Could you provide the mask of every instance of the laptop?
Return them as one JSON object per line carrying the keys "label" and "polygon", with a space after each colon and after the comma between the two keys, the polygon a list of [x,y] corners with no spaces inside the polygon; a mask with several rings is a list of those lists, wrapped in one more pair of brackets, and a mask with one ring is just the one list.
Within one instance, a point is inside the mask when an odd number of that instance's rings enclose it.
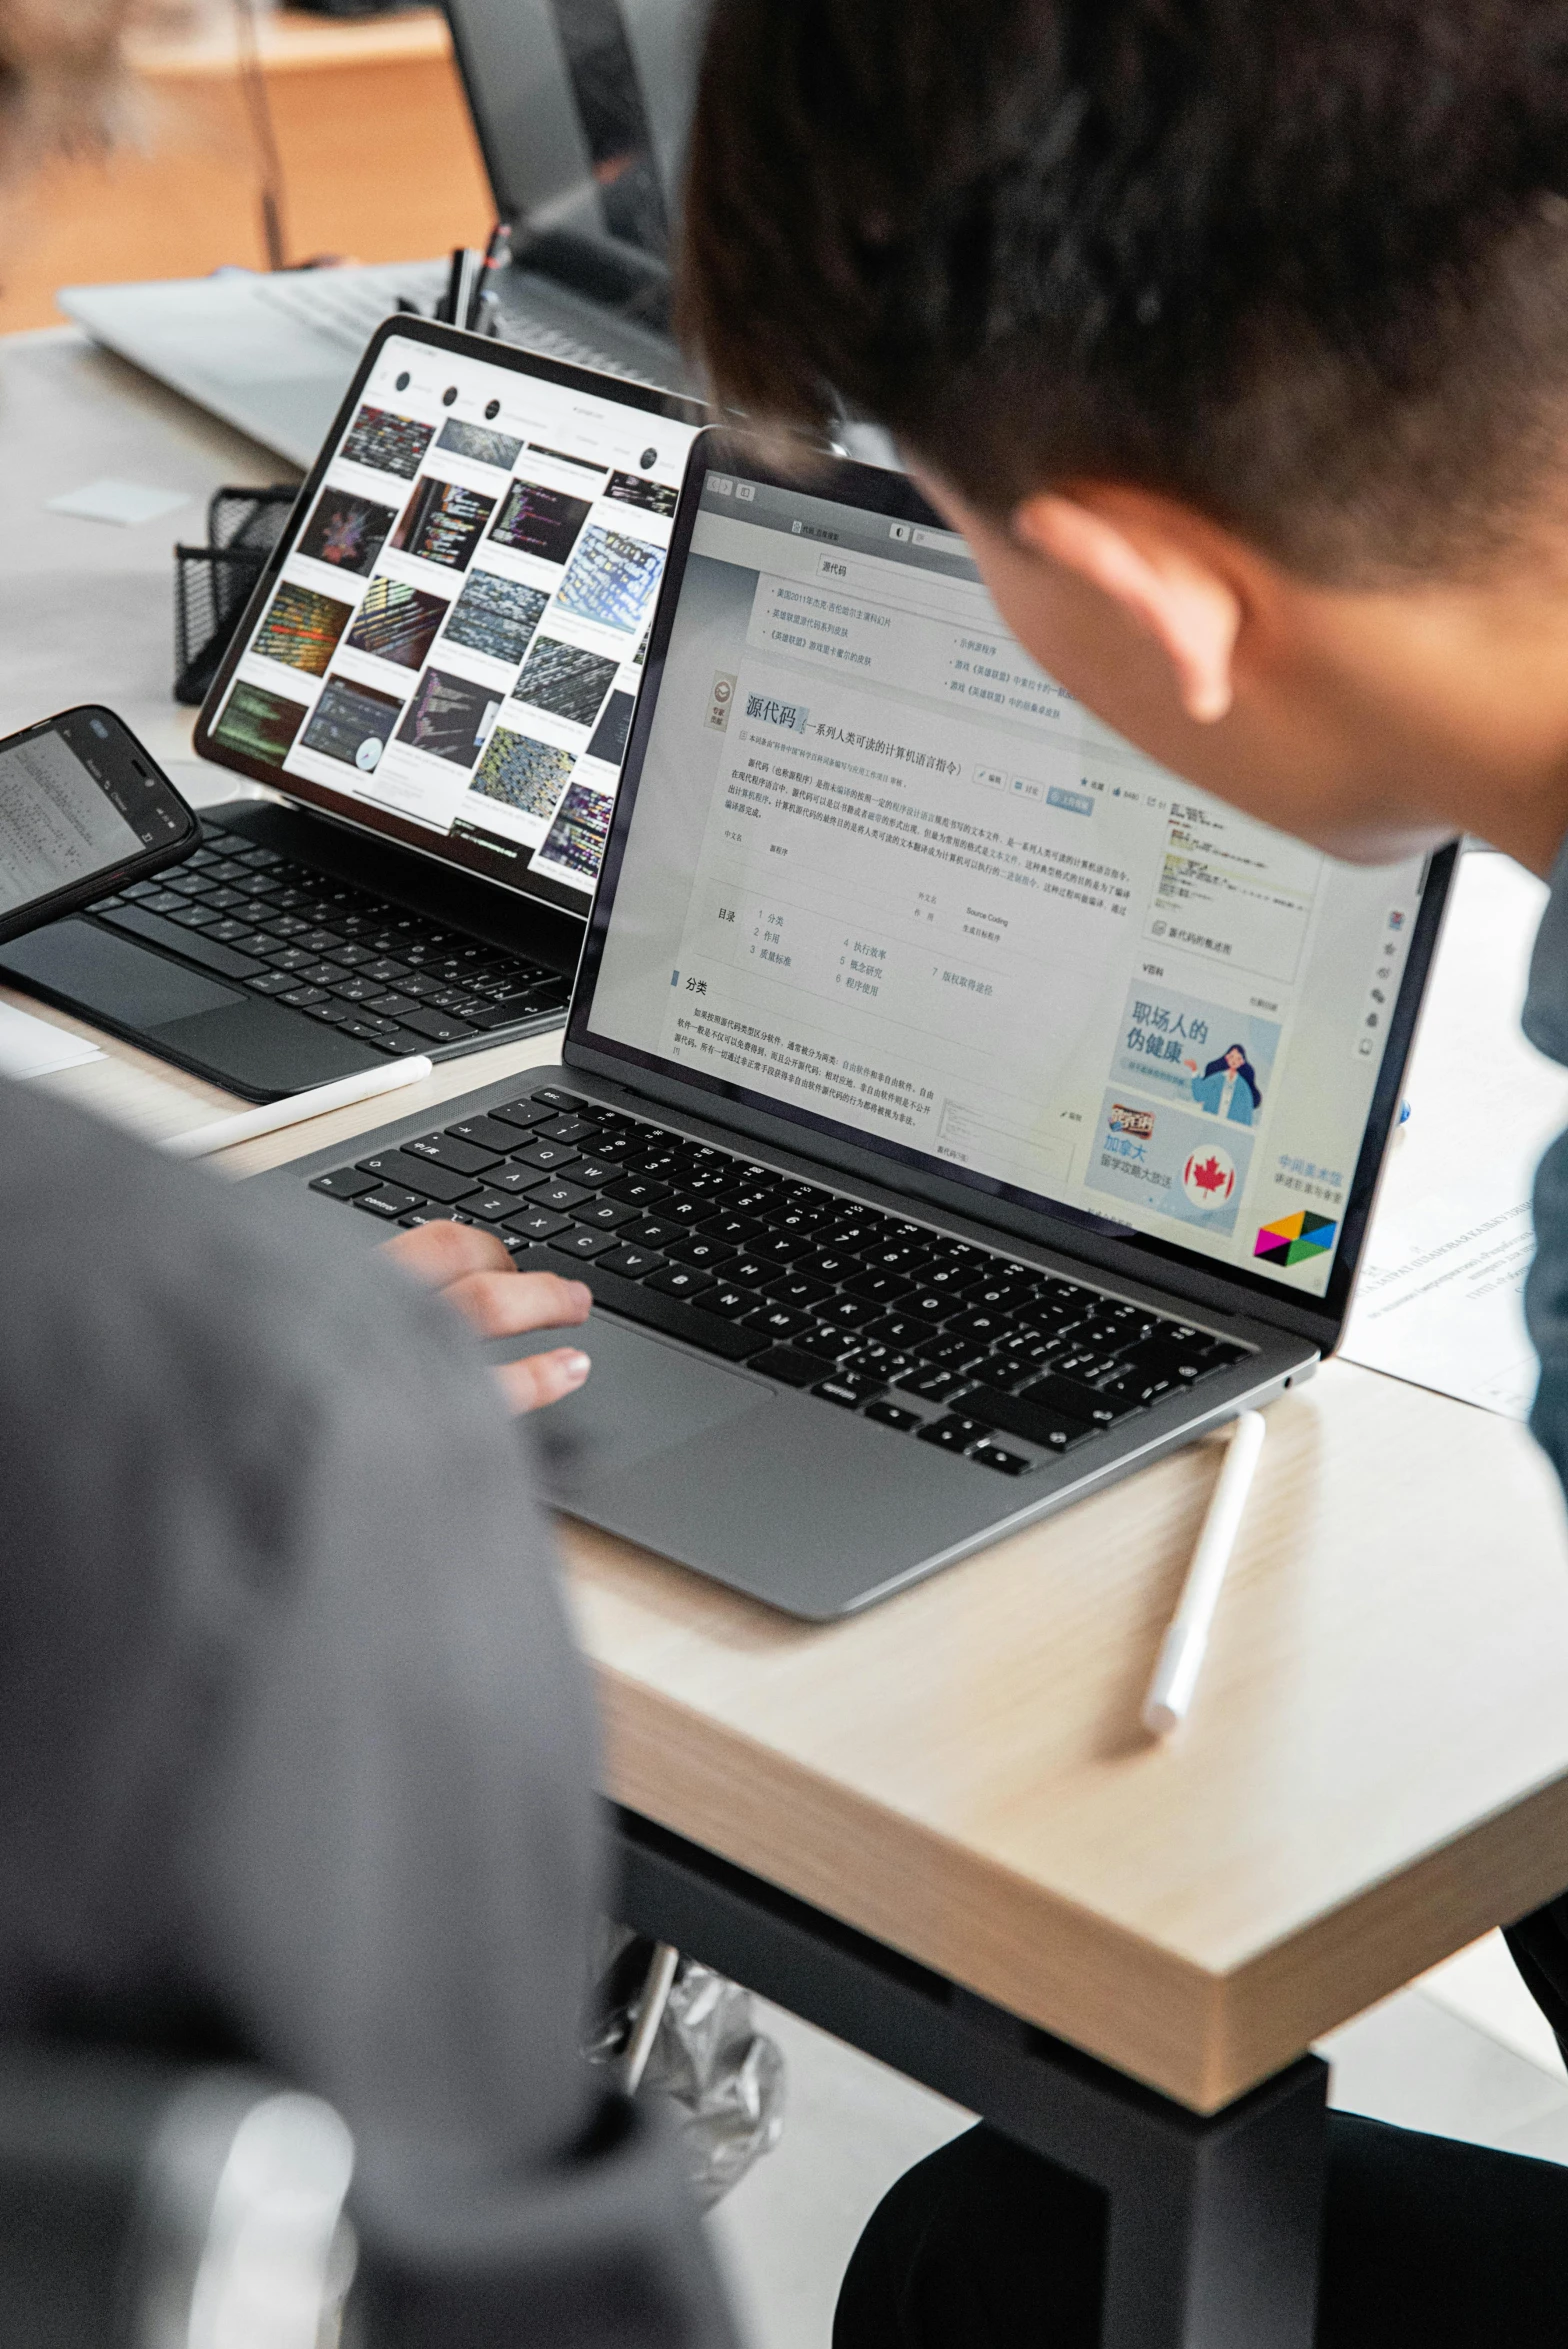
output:
{"label": "laptop", "polygon": [[1308,1376],[1340,1338],[1456,852],[1379,869],[1345,867],[1236,813],[1138,755],[1039,671],[996,618],[967,550],[901,475],[825,460],[805,485],[772,469],[744,444],[705,433],[693,454],[560,1066],[535,1069],[464,1099],[261,1179],[346,1237],[448,1215],[496,1230],[521,1264],[578,1274],[595,1292],[592,1380],[534,1424],[545,1490],[559,1507],[800,1617],[822,1621],[866,1605],[1136,1469]]}
{"label": "laptop", "polygon": [[[669,242],[705,11],[697,0],[446,0],[454,50],[500,221],[512,232],[512,260],[494,277],[496,331],[512,343],[572,364],[686,392],[698,388],[669,335]],[[202,279],[66,288],[59,307],[100,342],[302,468],[310,465],[348,386],[366,338],[400,304],[430,316],[447,285],[448,263],[443,260],[270,275],[233,270]]]}
{"label": "laptop", "polygon": [[703,414],[696,404],[424,322],[392,320],[379,327],[215,679],[195,731],[198,754],[273,790],[203,812],[204,843],[187,864],[0,949],[4,977],[252,1100],[270,1100],[416,1053],[449,1058],[561,1023],[607,831],[688,452]]}

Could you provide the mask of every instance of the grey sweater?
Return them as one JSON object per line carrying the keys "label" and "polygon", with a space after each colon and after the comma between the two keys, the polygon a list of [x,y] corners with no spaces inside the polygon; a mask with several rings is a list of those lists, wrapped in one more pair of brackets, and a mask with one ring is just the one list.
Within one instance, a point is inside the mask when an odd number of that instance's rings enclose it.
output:
{"label": "grey sweater", "polygon": [[412,2188],[420,2175],[517,2174],[560,2150],[582,2127],[590,2097],[574,2045],[599,1884],[590,1711],[517,1437],[449,1310],[356,1249],[335,1251],[243,1192],[166,1160],[34,1092],[0,1086],[0,2032],[78,2025],[169,2046],[239,2048],[330,2098]]}

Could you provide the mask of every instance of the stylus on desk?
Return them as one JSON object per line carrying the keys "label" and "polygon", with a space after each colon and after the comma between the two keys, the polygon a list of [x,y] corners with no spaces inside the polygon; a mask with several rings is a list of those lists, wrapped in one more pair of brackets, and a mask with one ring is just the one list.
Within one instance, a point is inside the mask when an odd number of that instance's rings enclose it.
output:
{"label": "stylus on desk", "polygon": [[1209,1633],[1264,1441],[1265,1423],[1260,1412],[1244,1411],[1238,1416],[1175,1614],[1166,1634],[1142,1712],[1143,1726],[1155,1737],[1167,1736],[1185,1718],[1207,1647]]}
{"label": "stylus on desk", "polygon": [[424,1080],[433,1074],[433,1062],[426,1056],[414,1056],[382,1065],[284,1099],[208,1123],[165,1139],[164,1150],[179,1157],[202,1157],[249,1140],[256,1139],[320,1115],[358,1103]]}

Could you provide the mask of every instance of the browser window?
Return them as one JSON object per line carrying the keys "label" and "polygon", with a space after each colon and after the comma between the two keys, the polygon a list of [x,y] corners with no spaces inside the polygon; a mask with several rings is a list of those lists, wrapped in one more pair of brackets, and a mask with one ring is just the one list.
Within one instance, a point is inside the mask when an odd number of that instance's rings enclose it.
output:
{"label": "browser window", "polygon": [[212,743],[360,810],[383,811],[416,828],[425,847],[453,849],[464,864],[584,913],[597,877],[694,424],[439,346],[389,338],[283,564],[212,731]]}
{"label": "browser window", "polygon": [[1423,866],[1348,868],[1240,815],[1141,757],[1040,671],[1000,623],[961,538],[739,475],[709,473],[703,491],[591,1007],[593,1034],[1108,1225],[1148,1233],[1320,1297],[1326,1290],[1419,902]]}

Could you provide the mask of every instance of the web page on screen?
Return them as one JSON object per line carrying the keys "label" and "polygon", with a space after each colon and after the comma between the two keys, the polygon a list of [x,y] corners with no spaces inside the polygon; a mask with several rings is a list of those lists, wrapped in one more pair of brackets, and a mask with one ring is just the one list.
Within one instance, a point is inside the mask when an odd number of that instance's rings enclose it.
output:
{"label": "web page on screen", "polygon": [[591,1012],[593,1033],[1014,1187],[1322,1295],[1326,1288],[1417,909],[1422,867],[1348,868],[1230,810],[1142,757],[1040,672],[1000,623],[959,538],[764,483],[710,473],[703,494]]}

